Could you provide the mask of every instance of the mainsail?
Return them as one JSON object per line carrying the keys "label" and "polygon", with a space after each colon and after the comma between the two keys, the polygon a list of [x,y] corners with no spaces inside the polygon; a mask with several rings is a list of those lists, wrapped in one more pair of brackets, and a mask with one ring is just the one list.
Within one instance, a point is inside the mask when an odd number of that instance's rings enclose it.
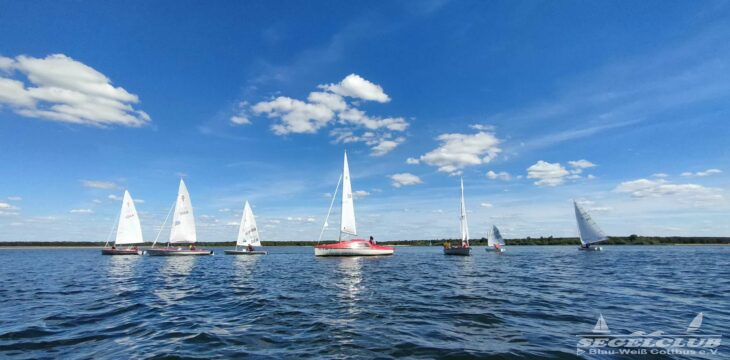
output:
{"label": "mainsail", "polygon": [[169,243],[196,243],[196,229],[192,205],[187,188],[183,180],[181,179],[175,208]]}
{"label": "mainsail", "polygon": [[344,233],[352,235],[357,235],[354,208],[354,203],[349,170],[347,155],[346,152],[344,156],[343,175],[342,200],[341,213],[341,233]]}
{"label": "mainsail", "polygon": [[589,214],[580,206],[574,201],[575,214],[579,230],[581,243],[585,245],[607,240],[608,238],[593,220]]}
{"label": "mainsail", "polygon": [[461,236],[462,243],[463,241],[468,247],[469,234],[466,210],[465,205],[464,196],[463,177],[461,180],[461,191],[460,214]]}
{"label": "mainsail", "polygon": [[236,245],[239,246],[261,246],[261,244],[254,215],[248,201],[246,201],[243,212]]}
{"label": "mainsail", "polygon": [[125,190],[122,203],[117,229],[115,245],[123,245],[140,244],[144,242],[142,235],[140,220],[134,204],[134,201],[128,191]]}
{"label": "mainsail", "polygon": [[500,232],[497,227],[493,225],[492,229],[491,230],[488,234],[488,246],[495,246],[496,244],[500,245],[504,245],[504,240]]}

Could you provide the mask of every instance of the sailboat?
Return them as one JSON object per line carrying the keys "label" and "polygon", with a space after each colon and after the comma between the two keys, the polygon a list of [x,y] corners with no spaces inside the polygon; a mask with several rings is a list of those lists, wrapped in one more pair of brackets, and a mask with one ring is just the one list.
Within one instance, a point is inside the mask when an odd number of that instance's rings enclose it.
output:
{"label": "sailboat", "polygon": [[576,202],[574,200],[574,209],[580,236],[581,245],[579,249],[586,251],[603,251],[602,247],[598,246],[591,246],[592,244],[607,240],[608,238],[593,220],[589,214]]}
{"label": "sailboat", "polygon": [[[135,245],[144,243],[143,239],[139,217],[134,204],[134,201],[128,191],[125,190],[117,226],[116,238],[111,247],[107,247],[108,241],[102,250],[102,255],[141,255],[142,251]],[[126,248],[116,248],[122,245],[126,245]]]}
{"label": "sailboat", "polygon": [[444,244],[444,255],[459,255],[466,256],[470,255],[469,238],[469,234],[466,211],[464,197],[463,177],[461,180],[461,190],[460,213],[461,239],[461,246],[452,245],[448,242]]}
{"label": "sailboat", "polygon": [[605,333],[610,333],[610,331],[604,319],[601,314],[599,314],[599,318],[592,332],[597,333],[602,333],[607,334]]}
{"label": "sailboat", "polygon": [[253,246],[261,246],[261,243],[254,215],[248,201],[246,201],[244,207],[243,213],[240,224],[238,236],[235,249],[231,250],[224,250],[225,254],[232,255],[266,255],[267,251],[258,251],[254,250]]}
{"label": "sailboat", "polygon": [[[157,238],[151,248],[147,250],[147,254],[153,256],[171,256],[194,255],[213,255],[213,250],[196,249],[195,244],[197,240],[195,222],[192,204],[190,198],[187,188],[183,180],[181,178],[174,210],[173,221],[171,228],[170,237],[167,246],[163,248],[154,248]],[[161,233],[167,220],[167,217],[160,230]],[[188,249],[184,247],[180,245],[188,245]]]}
{"label": "sailboat", "polygon": [[328,228],[328,220],[336,197],[338,193],[340,182],[342,182],[341,216],[340,227],[339,242],[332,244],[316,245],[314,248],[315,256],[363,256],[392,255],[395,247],[377,245],[374,241],[372,237],[368,240],[360,239],[346,240],[342,240],[343,234],[353,236],[357,236],[353,196],[347,154],[345,151],[343,167],[343,172],[333,196],[331,204],[320,235],[320,242],[326,226]]}
{"label": "sailboat", "polygon": [[504,252],[505,250],[504,246],[505,244],[504,240],[498,228],[494,224],[487,236],[488,245],[486,251]]}

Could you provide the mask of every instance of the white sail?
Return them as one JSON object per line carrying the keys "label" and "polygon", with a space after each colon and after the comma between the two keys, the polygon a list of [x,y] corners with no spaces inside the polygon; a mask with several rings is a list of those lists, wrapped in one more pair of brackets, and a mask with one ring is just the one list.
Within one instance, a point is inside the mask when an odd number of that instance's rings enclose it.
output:
{"label": "white sail", "polygon": [[342,200],[341,213],[341,233],[344,233],[352,235],[357,235],[355,219],[353,194],[352,190],[347,156],[346,152],[344,156],[343,175]]}
{"label": "white sail", "polygon": [[140,221],[134,202],[129,192],[125,190],[122,203],[115,241],[115,245],[123,245],[140,244],[144,242],[143,239]]}
{"label": "white sail", "polygon": [[461,239],[468,247],[469,234],[466,210],[465,205],[464,196],[463,177],[461,180],[461,192],[460,213],[461,235]]}
{"label": "white sail", "polygon": [[499,230],[496,226],[493,225],[492,231],[490,233],[488,237],[488,241],[490,247],[496,245],[494,244],[505,245],[504,240]]}
{"label": "white sail", "polygon": [[596,333],[609,333],[610,331],[601,313],[597,322],[593,330],[592,331]]}
{"label": "white sail", "polygon": [[702,321],[703,317],[703,313],[701,311],[693,320],[686,331],[687,332],[692,332],[696,331],[700,328]]}
{"label": "white sail", "polygon": [[174,212],[172,225],[169,243],[196,243],[196,232],[195,221],[191,202],[188,191],[183,180],[181,179]]}
{"label": "white sail", "polygon": [[607,237],[585,210],[574,201],[575,214],[579,230],[581,243],[585,245],[607,240]]}
{"label": "white sail", "polygon": [[243,212],[237,240],[236,245],[239,246],[261,246],[260,239],[254,215],[248,201],[246,201]]}

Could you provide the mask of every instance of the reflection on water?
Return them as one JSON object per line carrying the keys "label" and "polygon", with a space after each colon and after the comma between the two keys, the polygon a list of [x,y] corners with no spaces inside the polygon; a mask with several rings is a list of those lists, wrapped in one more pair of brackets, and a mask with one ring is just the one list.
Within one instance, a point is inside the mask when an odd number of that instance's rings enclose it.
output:
{"label": "reflection on water", "polygon": [[136,269],[141,260],[141,256],[108,256],[108,265],[105,270],[107,278],[112,291],[117,295],[127,291],[134,291],[139,289],[139,285],[135,281],[131,281],[136,277]]}
{"label": "reflection on water", "polygon": [[197,259],[195,256],[171,256],[164,258],[164,262],[160,272],[160,278],[162,281],[154,292],[157,297],[168,305],[172,305],[189,294],[194,290],[194,286],[188,286],[187,279],[191,272]]}

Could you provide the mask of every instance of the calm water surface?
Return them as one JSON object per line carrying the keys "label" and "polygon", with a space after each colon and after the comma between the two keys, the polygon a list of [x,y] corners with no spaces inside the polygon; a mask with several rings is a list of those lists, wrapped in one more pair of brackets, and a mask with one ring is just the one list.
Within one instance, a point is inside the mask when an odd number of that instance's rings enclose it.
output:
{"label": "calm water surface", "polygon": [[[274,247],[266,257],[225,256],[219,248],[212,257],[101,256],[98,249],[64,249],[0,250],[0,358],[160,358],[168,356],[191,358],[251,357],[256,358],[385,358],[404,357],[433,358],[530,358],[535,357],[576,358],[576,335],[591,331],[601,312],[613,333],[649,332],[682,333],[698,312],[704,312],[703,333],[730,335],[730,247],[672,247],[607,246],[605,252],[581,253],[574,247],[512,247],[502,254],[488,253],[477,246],[472,257],[446,257],[435,247],[398,247],[395,256],[375,258],[315,258],[310,247]],[[720,348],[721,358],[729,358],[727,342]]]}

